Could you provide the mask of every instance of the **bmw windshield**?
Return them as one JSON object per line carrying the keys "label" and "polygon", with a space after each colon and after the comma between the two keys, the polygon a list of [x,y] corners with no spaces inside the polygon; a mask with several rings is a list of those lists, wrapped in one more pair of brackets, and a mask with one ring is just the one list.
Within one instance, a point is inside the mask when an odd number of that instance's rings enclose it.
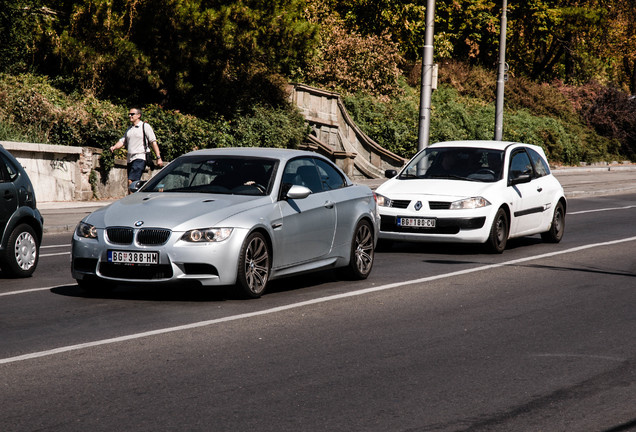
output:
{"label": "bmw windshield", "polygon": [[267,195],[270,191],[278,161],[274,159],[245,157],[215,157],[201,155],[197,156],[186,156],[178,158],[147,183],[141,190],[145,192],[194,192],[245,195]]}

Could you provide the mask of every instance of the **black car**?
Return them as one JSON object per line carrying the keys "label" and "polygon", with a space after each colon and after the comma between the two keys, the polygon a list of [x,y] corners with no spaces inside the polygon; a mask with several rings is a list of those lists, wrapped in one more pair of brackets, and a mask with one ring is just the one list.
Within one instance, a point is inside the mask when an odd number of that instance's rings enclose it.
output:
{"label": "black car", "polygon": [[0,266],[3,275],[15,277],[30,277],[36,269],[39,257],[39,250],[43,232],[43,219],[36,207],[36,199],[33,186],[27,174],[21,165],[1,144],[0,147]]}

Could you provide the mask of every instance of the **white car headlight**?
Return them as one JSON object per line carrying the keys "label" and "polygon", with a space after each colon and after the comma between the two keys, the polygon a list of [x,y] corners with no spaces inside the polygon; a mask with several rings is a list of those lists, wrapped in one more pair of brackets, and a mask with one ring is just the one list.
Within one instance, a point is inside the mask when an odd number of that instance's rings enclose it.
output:
{"label": "white car headlight", "polygon": [[97,239],[97,231],[96,227],[90,224],[83,222],[81,222],[77,225],[76,230],[76,235],[79,237],[95,239]]}
{"label": "white car headlight", "polygon": [[452,202],[450,206],[450,210],[459,209],[472,209],[483,208],[492,204],[486,199],[480,196],[481,197],[473,197],[460,200]]}
{"label": "white car headlight", "polygon": [[377,194],[376,192],[376,197],[378,206],[386,207],[390,207],[391,205],[391,200],[388,198],[380,194]]}
{"label": "white car headlight", "polygon": [[188,242],[204,243],[202,242],[220,242],[225,240],[229,237],[233,230],[233,228],[205,228],[203,229],[196,229],[187,231],[180,239]]}

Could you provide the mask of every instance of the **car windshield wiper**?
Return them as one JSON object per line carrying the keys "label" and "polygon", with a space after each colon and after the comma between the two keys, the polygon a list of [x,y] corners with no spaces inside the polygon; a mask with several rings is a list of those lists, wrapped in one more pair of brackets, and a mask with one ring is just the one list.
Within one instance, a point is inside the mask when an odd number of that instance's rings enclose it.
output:
{"label": "car windshield wiper", "polygon": [[[201,185],[197,186],[185,186],[185,187],[169,189],[161,191],[167,193],[172,192],[201,193],[207,193],[228,194],[232,193],[226,188],[221,186],[209,185]],[[155,192],[160,192],[158,191],[152,191]]]}
{"label": "car windshield wiper", "polygon": [[400,179],[417,179],[422,178],[422,177],[412,174],[404,174],[397,177]]}
{"label": "car windshield wiper", "polygon": [[465,181],[475,181],[475,179],[473,179],[462,176],[450,174],[447,174],[443,175],[434,175],[429,178],[444,179],[462,180]]}

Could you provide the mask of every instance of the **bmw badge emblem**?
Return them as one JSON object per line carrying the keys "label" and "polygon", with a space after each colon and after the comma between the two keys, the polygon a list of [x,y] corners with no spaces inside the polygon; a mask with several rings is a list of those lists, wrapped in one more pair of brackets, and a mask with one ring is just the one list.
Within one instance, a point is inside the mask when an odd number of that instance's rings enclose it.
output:
{"label": "bmw badge emblem", "polygon": [[137,221],[134,223],[135,227],[139,227],[143,225],[144,223],[144,221],[140,221],[142,220],[138,221]]}
{"label": "bmw badge emblem", "polygon": [[416,211],[419,211],[422,207],[422,203],[421,201],[417,201],[414,207]]}

